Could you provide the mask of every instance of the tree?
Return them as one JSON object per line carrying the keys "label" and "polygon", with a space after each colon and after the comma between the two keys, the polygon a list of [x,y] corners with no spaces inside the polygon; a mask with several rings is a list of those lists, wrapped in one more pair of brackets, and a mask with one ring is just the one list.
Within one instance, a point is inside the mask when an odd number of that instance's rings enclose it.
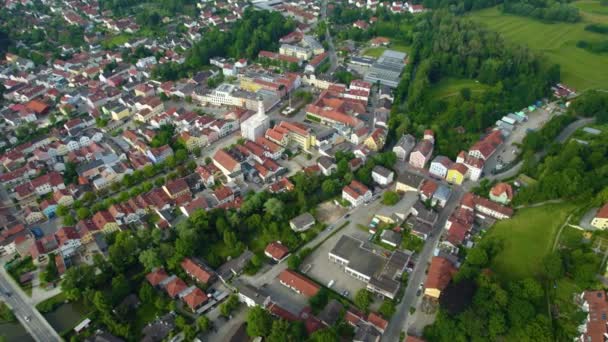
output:
{"label": "tree", "polygon": [[292,253],[287,260],[288,268],[293,270],[297,270],[301,264],[302,261],[299,255],[295,253]]}
{"label": "tree", "polygon": [[154,298],[155,298],[155,294],[154,290],[151,285],[147,282],[143,282],[140,288],[139,295],[139,299],[145,303],[151,303]]}
{"label": "tree", "polygon": [[119,274],[112,279],[111,290],[113,302],[117,303],[121,299],[127,296],[131,291],[129,282],[123,274]]}
{"label": "tree", "polygon": [[233,294],[229,296],[229,297],[224,303],[220,305],[220,312],[224,317],[228,317],[231,313],[237,307],[238,307],[239,302],[237,296]]}
{"label": "tree", "polygon": [[264,211],[270,215],[276,218],[281,218],[283,215],[285,207],[284,203],[278,199],[273,197],[273,198],[268,199],[264,204]]}
{"label": "tree", "polygon": [[358,307],[362,310],[367,311],[372,300],[371,294],[367,289],[363,288],[358,291],[355,296],[354,301],[357,306]]}
{"label": "tree", "polygon": [[200,332],[204,333],[210,330],[212,325],[212,323],[206,316],[202,315],[196,320],[197,328],[198,328]]}
{"label": "tree", "polygon": [[312,342],[337,342],[340,340],[339,337],[333,329],[332,329],[326,328],[328,329],[324,329],[316,331],[312,334],[310,336],[309,341]]}
{"label": "tree", "polygon": [[270,333],[266,341],[273,342],[284,342],[289,341],[289,337],[290,323],[282,319],[278,319],[273,321]]}
{"label": "tree", "polygon": [[150,271],[155,268],[159,266],[164,265],[160,256],[159,249],[155,248],[144,250],[144,251],[140,253],[139,258],[140,263],[143,265],[146,271]]}
{"label": "tree", "polygon": [[323,181],[322,186],[322,190],[326,195],[330,196],[334,195],[337,191],[338,189],[338,185],[336,181],[332,179],[327,179]]}
{"label": "tree", "polygon": [[82,208],[77,209],[76,213],[79,220],[82,220],[88,218],[90,215],[90,211],[89,209],[85,207],[80,207]]}
{"label": "tree", "polygon": [[58,205],[56,209],[56,212],[57,216],[63,217],[69,214],[70,211],[69,208],[62,205]]}
{"label": "tree", "polygon": [[272,327],[272,318],[266,310],[259,306],[255,306],[249,310],[247,317],[247,334],[251,337],[256,337],[260,336],[264,337],[269,335]]}
{"label": "tree", "polygon": [[73,226],[76,224],[76,220],[73,216],[67,215],[62,217],[62,224],[65,226]]}
{"label": "tree", "polygon": [[380,307],[378,311],[383,317],[387,318],[391,318],[396,311],[396,309],[394,301],[389,299],[385,299]]}
{"label": "tree", "polygon": [[49,261],[46,266],[44,270],[41,274],[41,280],[46,283],[51,282],[57,279],[59,275],[56,263],[55,262],[55,255],[56,254],[52,253],[49,256]]}
{"label": "tree", "polygon": [[392,191],[385,191],[383,195],[382,203],[385,205],[393,206],[399,202],[399,196],[396,192]]}

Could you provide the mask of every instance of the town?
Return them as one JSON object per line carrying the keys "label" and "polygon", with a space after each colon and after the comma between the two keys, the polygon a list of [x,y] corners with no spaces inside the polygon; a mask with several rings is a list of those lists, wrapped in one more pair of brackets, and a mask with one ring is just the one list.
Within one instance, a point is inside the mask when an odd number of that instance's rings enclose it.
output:
{"label": "town", "polygon": [[[571,134],[581,147],[604,132],[590,126],[596,118],[570,118],[580,94],[565,83],[554,82],[543,90],[546,94],[509,111],[492,110],[493,120],[476,132],[468,123],[456,124],[446,134],[444,124],[415,124],[399,116],[415,95],[404,101],[402,87],[420,57],[405,40],[384,33],[382,26],[414,21],[433,12],[422,5],[404,2],[306,0],[301,2],[267,1],[144,1],[105,1],[5,0],[0,18],[19,18],[19,27],[1,27],[14,42],[0,63],[0,163],[0,261],[1,337],[8,330],[7,340],[69,341],[215,341],[280,340],[424,341],[440,310],[456,310],[459,295],[473,289],[455,275],[471,271],[471,258],[488,245],[481,242],[501,222],[510,222],[525,205],[513,206],[514,197],[532,196],[538,180],[526,175],[546,154],[560,153],[548,143],[565,143]],[[604,291],[578,291],[576,303],[591,315],[578,330],[592,341],[608,332],[608,326],[596,323],[595,316],[608,310]],[[582,231],[604,230],[608,225],[608,205],[585,213]],[[473,95],[468,87],[457,95],[469,100]],[[531,136],[549,139],[534,145]]]}

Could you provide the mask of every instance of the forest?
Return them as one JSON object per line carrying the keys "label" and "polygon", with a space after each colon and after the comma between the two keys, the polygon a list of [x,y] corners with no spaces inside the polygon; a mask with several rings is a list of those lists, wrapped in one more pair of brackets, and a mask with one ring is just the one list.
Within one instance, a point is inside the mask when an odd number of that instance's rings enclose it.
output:
{"label": "forest", "polygon": [[278,50],[278,39],[295,29],[295,23],[289,19],[285,19],[279,12],[257,11],[248,8],[244,13],[243,18],[235,23],[232,29],[227,31],[221,31],[215,28],[204,34],[202,38],[187,51],[186,62],[182,65],[171,63],[160,65],[154,69],[153,77],[163,80],[173,80],[185,77],[190,72],[196,71],[209,64],[209,59],[213,57],[226,57],[255,59],[261,50]]}
{"label": "forest", "polygon": [[[455,16],[445,11],[437,11],[423,17],[414,24],[412,51],[402,79],[395,93],[395,103],[389,124],[393,140],[407,131],[419,132],[430,126],[438,135],[438,153],[454,158],[460,150],[468,148],[485,130],[506,113],[523,107],[547,95],[551,85],[559,81],[560,70],[558,65],[545,66],[541,57],[525,47],[506,44],[500,35],[471,22],[467,19]],[[475,93],[466,88],[451,98],[439,99],[431,97],[433,85],[447,77],[463,79],[472,79],[489,86],[488,90]]]}
{"label": "forest", "polygon": [[449,9],[453,13],[458,14],[490,7],[500,5],[503,12],[523,16],[531,17],[542,20],[558,22],[579,22],[581,18],[578,8],[570,5],[568,1],[544,0],[522,1],[524,0],[514,1],[490,0],[467,0],[463,1],[451,0],[423,0],[422,3],[425,7],[434,9],[445,8]]}

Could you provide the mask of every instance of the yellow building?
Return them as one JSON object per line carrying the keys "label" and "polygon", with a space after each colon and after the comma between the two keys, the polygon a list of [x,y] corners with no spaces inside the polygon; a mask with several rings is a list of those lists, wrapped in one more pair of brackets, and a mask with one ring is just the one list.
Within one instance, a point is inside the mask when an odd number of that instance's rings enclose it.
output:
{"label": "yellow building", "polygon": [[606,203],[603,207],[599,209],[596,215],[591,222],[591,226],[598,229],[604,229],[608,228],[608,203]]}
{"label": "yellow building", "polygon": [[464,164],[459,163],[455,163],[448,171],[446,179],[448,182],[456,185],[460,185],[465,179],[468,169]]}
{"label": "yellow building", "polygon": [[112,120],[117,121],[127,117],[130,115],[130,112],[128,108],[123,106],[122,106],[112,110],[111,113]]}

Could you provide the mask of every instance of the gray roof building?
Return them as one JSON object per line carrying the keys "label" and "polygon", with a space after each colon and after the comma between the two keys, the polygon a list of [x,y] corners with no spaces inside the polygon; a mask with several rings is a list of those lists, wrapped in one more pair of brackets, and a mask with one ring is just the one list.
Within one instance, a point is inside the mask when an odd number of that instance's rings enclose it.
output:
{"label": "gray roof building", "polygon": [[405,66],[405,59],[408,54],[392,50],[385,50],[381,56],[371,67],[364,78],[366,81],[374,83],[379,82],[380,84],[395,88],[398,86],[401,74]]}
{"label": "gray roof building", "polygon": [[291,229],[297,232],[305,231],[311,227],[315,224],[315,219],[309,212],[302,214],[294,218],[289,222]]}

